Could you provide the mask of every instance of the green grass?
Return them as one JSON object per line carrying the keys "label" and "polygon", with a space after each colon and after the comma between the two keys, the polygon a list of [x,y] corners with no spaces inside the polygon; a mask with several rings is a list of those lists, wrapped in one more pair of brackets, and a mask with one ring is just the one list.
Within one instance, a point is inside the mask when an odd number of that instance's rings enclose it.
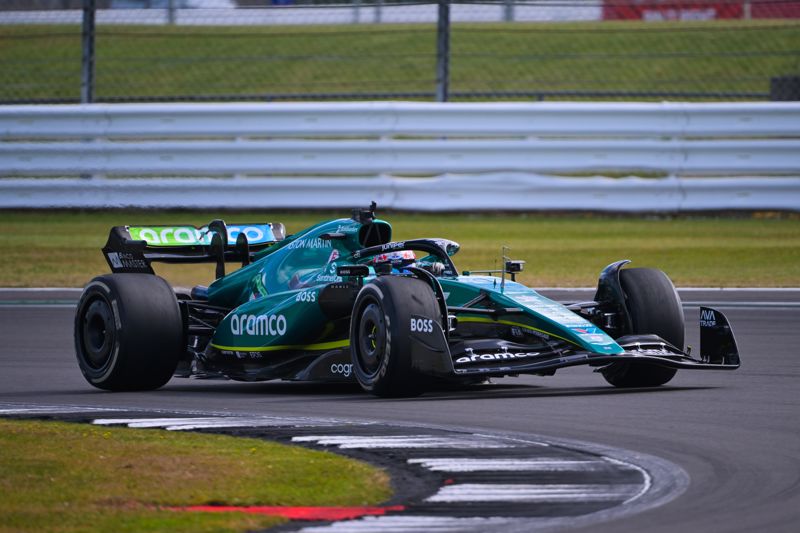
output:
{"label": "green grass", "polygon": [[0,532],[44,531],[61,533],[103,531],[128,532],[160,531],[200,533],[255,530],[280,524],[284,519],[234,513],[215,514],[173,511],[163,507],[208,504],[251,505],[371,505],[380,503],[390,496],[389,481],[385,473],[362,463],[333,454],[286,446],[259,440],[179,432],[109,428],[67,423],[0,420],[0,490],[3,500],[0,510]]}
{"label": "green grass", "polygon": [[[594,286],[599,272],[605,265],[622,258],[632,259],[634,266],[662,268],[680,286],[736,287],[741,286],[775,287],[800,286],[800,217],[791,214],[778,217],[758,216],[738,218],[697,217],[687,218],[646,218],[599,216],[558,216],[502,214],[450,215],[383,213],[384,218],[393,224],[395,241],[416,237],[446,237],[458,242],[463,246],[454,260],[461,271],[498,267],[501,245],[510,245],[512,257],[528,261],[520,281],[536,286]],[[107,272],[108,268],[100,252],[111,226],[128,224],[189,223],[200,225],[217,217],[230,221],[284,221],[290,234],[323,219],[345,217],[347,213],[255,213],[115,211],[103,212],[32,211],[26,212],[2,211],[0,217],[0,286],[82,286],[94,276]],[[213,267],[209,265],[156,265],[156,270],[174,284],[185,286],[209,283],[213,278]]]}
{"label": "green grass", "polygon": [[[679,91],[769,93],[770,77],[800,73],[800,24],[794,20],[659,23],[621,22],[564,23],[454,24],[451,39],[451,91]],[[96,44],[97,98],[284,94],[289,93],[341,93],[434,92],[435,82],[435,24],[419,25],[363,25],[267,27],[239,27],[99,26]],[[76,26],[0,26],[0,99],[78,98],[80,82],[80,28]]]}

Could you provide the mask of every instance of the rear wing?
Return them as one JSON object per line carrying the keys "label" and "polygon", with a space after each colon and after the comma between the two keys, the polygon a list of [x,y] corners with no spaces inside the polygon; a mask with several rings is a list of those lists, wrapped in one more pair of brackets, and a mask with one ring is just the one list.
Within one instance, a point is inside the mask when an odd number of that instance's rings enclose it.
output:
{"label": "rear wing", "polygon": [[135,226],[116,226],[111,228],[107,242],[102,251],[112,271],[116,273],[154,273],[150,263],[154,261],[172,263],[217,263],[217,277],[224,276],[224,263],[228,261],[240,261],[244,265],[249,264],[255,253],[285,239],[285,229],[282,223],[244,223],[227,225],[223,220],[215,220],[205,226],[197,227],[189,225]]}

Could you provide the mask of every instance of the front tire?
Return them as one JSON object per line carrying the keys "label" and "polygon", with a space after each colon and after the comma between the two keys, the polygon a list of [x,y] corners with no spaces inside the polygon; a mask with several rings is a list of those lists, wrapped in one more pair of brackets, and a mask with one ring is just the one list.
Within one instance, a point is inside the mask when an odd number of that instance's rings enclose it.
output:
{"label": "front tire", "polygon": [[81,371],[88,382],[97,388],[113,391],[151,390],[162,387],[173,375],[180,356],[185,347],[182,318],[175,295],[166,281],[154,274],[107,274],[94,278],[85,288],[79,301],[74,324],[74,337],[76,354]]}
{"label": "front tire", "polygon": [[351,321],[350,342],[354,374],[364,390],[383,397],[405,397],[416,396],[422,392],[424,377],[417,374],[412,367],[410,324],[413,315],[430,318],[439,324],[440,311],[433,291],[427,283],[416,278],[392,276],[381,276],[361,289],[355,302]]}
{"label": "front tire", "polygon": [[[625,297],[633,328],[632,334],[655,334],[681,350],[684,346],[684,315],[680,298],[668,276],[660,270],[645,268],[629,268],[620,271],[620,281]],[[603,372],[604,379],[612,385],[623,388],[660,386],[670,381],[676,373],[676,369],[651,364],[631,362],[619,362],[609,365]]]}

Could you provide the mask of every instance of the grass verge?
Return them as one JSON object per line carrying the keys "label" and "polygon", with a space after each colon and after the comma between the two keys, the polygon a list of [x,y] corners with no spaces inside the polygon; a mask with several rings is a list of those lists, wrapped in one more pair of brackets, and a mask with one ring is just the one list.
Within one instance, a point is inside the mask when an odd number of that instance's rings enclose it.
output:
{"label": "grass verge", "polygon": [[[778,217],[758,216],[735,218],[702,217],[692,218],[640,218],[584,215],[556,216],[513,214],[440,215],[430,214],[383,213],[383,217],[393,224],[395,241],[418,237],[445,237],[459,242],[463,248],[453,260],[462,271],[498,267],[501,245],[509,245],[514,258],[527,260],[526,269],[519,280],[533,286],[593,286],[601,269],[611,262],[625,258],[632,260],[634,266],[656,267],[666,271],[679,286],[737,287],[742,286],[773,287],[800,286],[800,219],[795,214]],[[346,217],[347,213],[318,212],[314,213],[281,212],[257,213],[112,211],[104,212],[29,211],[2,211],[0,217],[0,286],[16,287],[37,286],[83,286],[92,277],[109,271],[100,251],[112,225],[192,223],[198,226],[218,217],[229,221],[280,221],[286,224],[288,233],[296,232],[316,222],[330,218]],[[175,285],[208,284],[213,278],[213,267],[209,265],[156,265],[156,271]]]}
{"label": "grass verge", "polygon": [[199,533],[253,530],[278,525],[284,519],[235,513],[194,513],[165,510],[160,507],[206,504],[249,505],[374,505],[390,497],[389,478],[384,472],[362,463],[329,453],[281,445],[260,440],[188,433],[101,427],[55,422],[0,420],[0,490],[4,496],[0,509],[0,532],[45,531],[64,533],[97,531],[138,532],[162,531]]}

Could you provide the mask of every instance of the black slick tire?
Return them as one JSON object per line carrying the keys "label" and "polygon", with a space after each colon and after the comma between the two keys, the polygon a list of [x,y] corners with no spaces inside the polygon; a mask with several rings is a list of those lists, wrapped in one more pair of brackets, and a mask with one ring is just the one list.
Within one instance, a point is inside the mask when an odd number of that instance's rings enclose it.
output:
{"label": "black slick tire", "polygon": [[176,368],[178,360],[185,348],[183,324],[177,300],[170,285],[162,278],[149,274],[123,273],[96,277],[86,286],[79,301],[74,324],[74,338],[76,354],[81,371],[88,382],[97,388],[114,391],[154,390],[168,382]]}
{"label": "black slick tire", "polygon": [[[381,397],[409,397],[418,395],[423,392],[425,379],[412,369],[411,342],[409,325],[413,315],[428,317],[439,317],[440,313],[434,293],[428,284],[416,278],[386,275],[380,277],[361,288],[353,308],[350,333],[351,356],[355,376],[364,390]],[[441,321],[434,318],[437,324]]]}
{"label": "black slick tire", "polygon": [[[684,316],[680,298],[668,276],[660,270],[645,268],[629,268],[620,271],[620,282],[626,298],[626,305],[631,318],[633,329],[632,334],[655,334],[681,350],[684,346]],[[612,385],[623,388],[660,386],[670,381],[676,373],[676,369],[656,365],[626,362],[612,363],[603,372],[604,378]]]}

